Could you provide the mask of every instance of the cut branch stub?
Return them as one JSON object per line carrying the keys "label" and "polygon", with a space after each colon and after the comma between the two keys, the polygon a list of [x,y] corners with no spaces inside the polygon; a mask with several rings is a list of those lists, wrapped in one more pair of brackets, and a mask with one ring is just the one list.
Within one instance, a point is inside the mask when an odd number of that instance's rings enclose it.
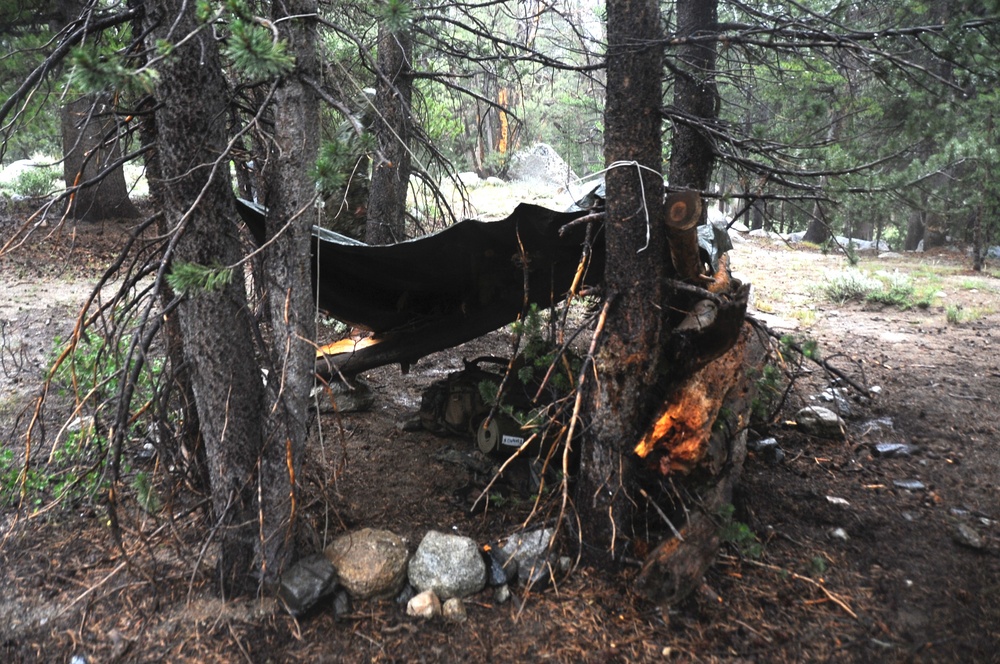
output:
{"label": "cut branch stub", "polygon": [[698,222],[701,216],[702,207],[700,195],[695,191],[683,191],[670,194],[666,202],[666,217],[671,260],[680,278],[689,281],[697,281],[704,274],[700,258],[697,230]]}

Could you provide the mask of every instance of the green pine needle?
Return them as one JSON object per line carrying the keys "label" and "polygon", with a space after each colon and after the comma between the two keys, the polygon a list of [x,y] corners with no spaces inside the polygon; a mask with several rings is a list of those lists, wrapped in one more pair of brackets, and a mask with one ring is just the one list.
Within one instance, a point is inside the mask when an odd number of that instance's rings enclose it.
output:
{"label": "green pine needle", "polygon": [[176,262],[173,266],[171,271],[166,278],[168,283],[175,291],[188,293],[201,292],[213,292],[225,287],[232,281],[233,273],[232,269],[220,266],[210,267],[188,262]]}
{"label": "green pine needle", "polygon": [[294,65],[294,58],[287,53],[286,42],[274,39],[271,32],[255,22],[237,18],[231,25],[231,35],[223,51],[225,56],[229,58],[236,69],[251,78],[272,78],[290,71]]}

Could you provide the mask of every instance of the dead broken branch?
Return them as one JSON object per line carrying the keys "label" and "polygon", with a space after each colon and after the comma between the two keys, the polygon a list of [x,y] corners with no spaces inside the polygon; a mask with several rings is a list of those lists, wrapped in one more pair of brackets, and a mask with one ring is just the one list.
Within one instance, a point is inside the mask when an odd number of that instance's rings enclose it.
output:
{"label": "dead broken branch", "polygon": [[838,606],[854,619],[857,620],[858,616],[843,599],[828,589],[821,583],[809,577],[801,575],[782,567],[748,559],[743,561],[744,563],[777,572],[790,578],[805,582],[821,590],[827,598]]}
{"label": "dead broken branch", "polygon": [[842,380],[859,393],[867,396],[872,392],[854,380],[841,370],[833,366],[826,360],[818,358],[809,353],[805,352],[801,345],[769,327],[761,321],[747,314],[746,320],[759,330],[771,337],[787,345],[791,349],[812,361],[831,374]]}

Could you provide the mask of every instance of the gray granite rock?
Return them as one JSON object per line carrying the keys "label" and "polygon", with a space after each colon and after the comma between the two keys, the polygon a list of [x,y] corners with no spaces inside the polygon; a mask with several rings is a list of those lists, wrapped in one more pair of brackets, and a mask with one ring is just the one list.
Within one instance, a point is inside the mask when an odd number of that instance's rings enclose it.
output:
{"label": "gray granite rock", "polygon": [[440,598],[464,597],[478,592],[484,588],[487,576],[486,565],[475,541],[466,537],[431,530],[426,534],[409,563],[408,572],[410,583],[419,591],[433,590]]}
{"label": "gray granite rock", "polygon": [[510,579],[517,578],[522,585],[546,584],[552,576],[552,566],[550,560],[553,556],[551,546],[555,533],[553,529],[547,528],[520,533],[509,537],[496,548],[496,556]]}

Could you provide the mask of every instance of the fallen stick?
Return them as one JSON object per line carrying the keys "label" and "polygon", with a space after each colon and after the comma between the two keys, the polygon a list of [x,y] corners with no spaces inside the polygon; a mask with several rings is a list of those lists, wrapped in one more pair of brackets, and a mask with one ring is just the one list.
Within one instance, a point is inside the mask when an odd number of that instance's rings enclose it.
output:
{"label": "fallen stick", "polygon": [[871,391],[857,383],[841,370],[829,364],[826,360],[819,359],[808,355],[799,344],[787,338],[783,335],[773,330],[763,322],[747,314],[746,319],[752,325],[773,338],[786,344],[794,350],[845,382],[858,392],[864,395],[869,395]]}

